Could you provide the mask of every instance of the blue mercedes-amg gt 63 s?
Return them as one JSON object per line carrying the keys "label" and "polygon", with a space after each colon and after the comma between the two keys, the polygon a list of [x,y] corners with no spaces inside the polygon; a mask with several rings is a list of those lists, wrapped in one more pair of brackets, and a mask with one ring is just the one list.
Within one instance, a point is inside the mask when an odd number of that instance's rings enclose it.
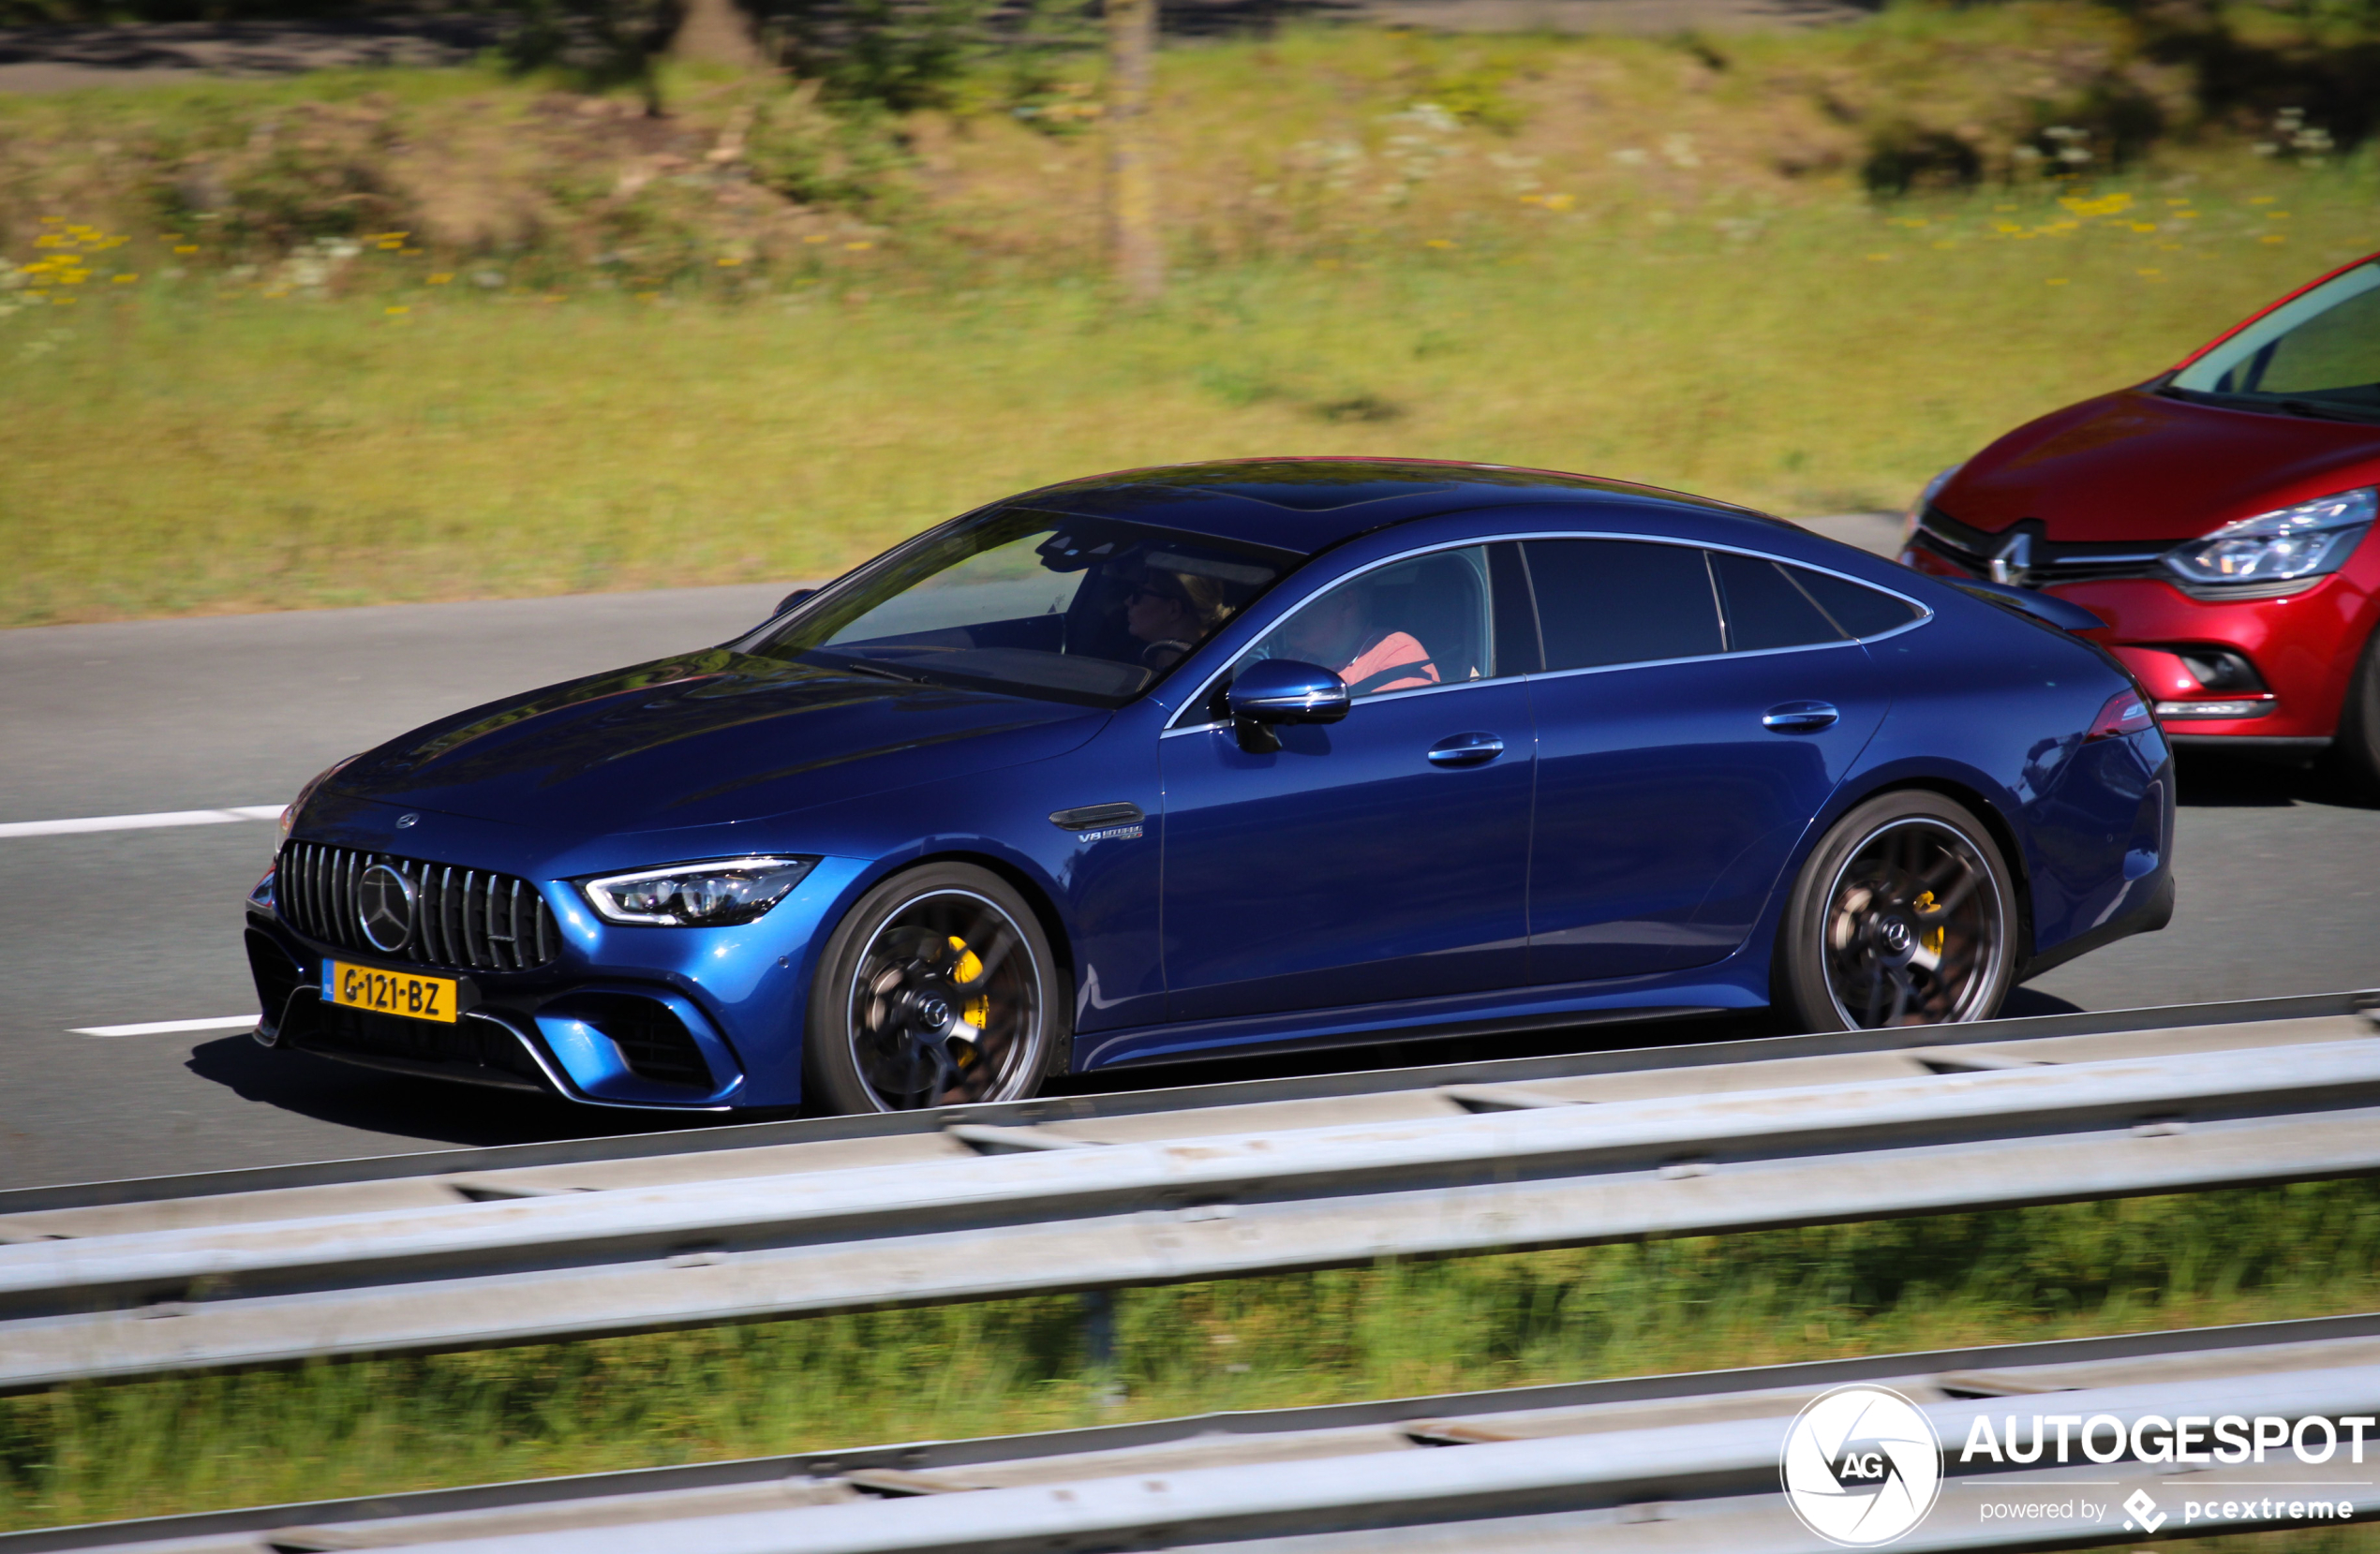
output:
{"label": "blue mercedes-amg gt 63 s", "polygon": [[634,1107],[891,1110],[1021,1097],[1068,1072],[1225,1054],[1776,1005],[1801,1029],[1837,1029],[1984,1019],[2027,976],[2170,917],[2174,794],[2169,752],[2136,683],[2086,635],[2095,617],[2041,596],[1929,578],[1742,508],[1607,481],[1525,469],[1400,461],[1272,460],[1135,470],[1048,487],[957,517],[811,592],[736,641],[464,711],[332,767],[292,804],[276,866],[248,899],[246,946],[264,1009],[260,1042],[399,1071]]}

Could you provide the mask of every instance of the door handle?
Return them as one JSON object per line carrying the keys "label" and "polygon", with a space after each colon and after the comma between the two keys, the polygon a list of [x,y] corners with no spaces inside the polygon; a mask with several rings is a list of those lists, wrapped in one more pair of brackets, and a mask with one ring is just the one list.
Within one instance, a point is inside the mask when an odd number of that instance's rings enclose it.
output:
{"label": "door handle", "polygon": [[1834,725],[1840,718],[1838,709],[1832,704],[1817,701],[1798,701],[1782,703],[1769,710],[1762,718],[1764,728],[1780,733],[1817,733]]}
{"label": "door handle", "polygon": [[1435,744],[1426,754],[1430,763],[1445,768],[1457,768],[1482,765],[1495,760],[1504,752],[1505,743],[1498,735],[1483,733],[1466,733],[1447,737]]}

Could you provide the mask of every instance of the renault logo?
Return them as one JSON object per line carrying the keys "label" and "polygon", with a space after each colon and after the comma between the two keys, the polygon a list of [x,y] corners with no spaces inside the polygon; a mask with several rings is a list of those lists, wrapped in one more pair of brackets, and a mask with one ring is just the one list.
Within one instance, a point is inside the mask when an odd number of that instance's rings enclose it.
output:
{"label": "renault logo", "polygon": [[2029,532],[2017,532],[1993,555],[1989,567],[1991,581],[2003,585],[2025,585],[2030,566],[2031,536]]}
{"label": "renault logo", "polygon": [[412,936],[416,894],[414,883],[388,865],[377,863],[365,870],[359,882],[358,898],[359,925],[367,941],[378,950],[392,953],[401,950]]}

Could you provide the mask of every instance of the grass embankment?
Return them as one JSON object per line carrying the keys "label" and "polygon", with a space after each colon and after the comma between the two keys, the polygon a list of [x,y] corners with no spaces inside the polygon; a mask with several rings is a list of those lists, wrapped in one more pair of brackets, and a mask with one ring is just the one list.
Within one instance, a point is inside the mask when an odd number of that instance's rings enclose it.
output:
{"label": "grass embankment", "polygon": [[0,324],[0,622],[19,624],[819,576],[971,504],[1058,478],[1141,464],[1263,453],[1372,453],[1473,459],[1584,470],[1698,491],[1792,514],[1896,507],[1931,472],[2035,413],[2155,372],[2229,320],[2321,269],[2377,245],[2369,171],[2243,164],[2183,181],[1776,209],[1745,226],[1673,218],[1391,241],[1308,260],[1256,259],[1187,274],[1154,313],[1121,314],[1091,285],[1059,281],[968,284],[852,253],[832,275],[736,301],[701,293],[478,293],[395,251],[367,249],[346,298],[212,275],[110,284],[111,255],[81,255],[79,301],[20,306]]}
{"label": "grass embankment", "polygon": [[1687,487],[1790,513],[1898,506],[1930,472],[2033,413],[2153,371],[2276,291],[2375,243],[2373,157],[2333,155],[2369,114],[2370,40],[2327,37],[2321,11],[2194,11],[2195,28],[2086,5],[2026,2],[1956,12],[1906,6],[1854,27],[1727,40],[1440,38],[1346,29],[1167,50],[1161,62],[1164,200],[1177,283],[1154,311],[1119,311],[1100,282],[1096,57],[1047,52],[986,62],[936,110],[898,117],[772,84],[665,77],[666,111],[490,71],[397,71],[0,100],[0,625],[819,575],[980,499],[1117,466],[1264,452],[1400,453],[1555,466]]}
{"label": "grass embankment", "polygon": [[1011,1432],[1219,1409],[1261,1408],[1992,1342],[2283,1318],[2371,1309],[2380,1293],[2380,1185],[2347,1182],[1454,1261],[1126,1292],[1116,1302],[1122,1406],[1101,1406],[1108,1378],[1086,1369],[1075,1301],[1046,1298],[410,1359],[71,1388],[0,1402],[0,1527],[18,1527],[937,1437]]}

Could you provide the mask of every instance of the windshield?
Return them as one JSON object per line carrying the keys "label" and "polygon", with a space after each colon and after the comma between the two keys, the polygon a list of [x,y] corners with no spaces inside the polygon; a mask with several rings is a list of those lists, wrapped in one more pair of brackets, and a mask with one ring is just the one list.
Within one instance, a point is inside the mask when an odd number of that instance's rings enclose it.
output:
{"label": "windshield", "polygon": [[2380,261],[2358,266],[2266,316],[2175,376],[2169,387],[2182,392],[2365,417],[2380,417]]}
{"label": "windshield", "polygon": [[1119,705],[1153,685],[1297,562],[1296,556],[1125,522],[1010,510],[936,532],[894,552],[740,645],[744,652],[914,680],[994,689],[1098,705]]}

